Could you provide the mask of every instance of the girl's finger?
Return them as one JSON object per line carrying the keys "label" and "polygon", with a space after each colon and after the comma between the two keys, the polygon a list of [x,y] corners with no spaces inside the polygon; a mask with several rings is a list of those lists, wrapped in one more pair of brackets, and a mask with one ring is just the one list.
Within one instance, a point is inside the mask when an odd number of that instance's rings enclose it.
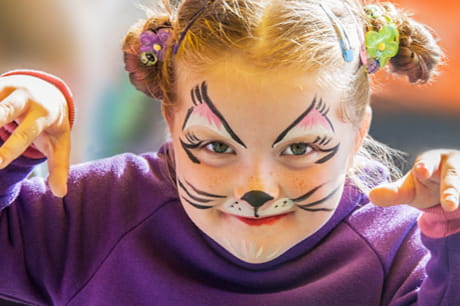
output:
{"label": "girl's finger", "polygon": [[4,87],[0,88],[0,102],[12,93],[15,89],[14,87]]}
{"label": "girl's finger", "polygon": [[429,183],[439,183],[439,178],[442,159],[442,152],[444,151],[438,150],[432,150],[424,153],[418,156],[414,164],[413,171],[416,178],[422,183],[428,184]]}
{"label": "girl's finger", "polygon": [[441,188],[440,193],[441,204],[443,208],[447,211],[451,211],[456,210],[459,206],[460,182],[460,152],[451,151],[443,156],[443,160],[441,174]]}
{"label": "girl's finger", "polygon": [[40,116],[35,116],[31,114],[25,117],[23,121],[22,121],[11,135],[0,148],[0,169],[2,169],[23,153],[42,132],[43,128],[42,120],[39,119]]}
{"label": "girl's finger", "polygon": [[394,182],[382,184],[372,189],[369,193],[369,197],[371,202],[376,205],[385,207],[390,206],[410,203],[414,200],[415,194],[415,187],[412,172],[409,172],[403,177],[399,179]]}
{"label": "girl's finger", "polygon": [[0,97],[4,97],[0,103],[0,126],[2,126],[13,121],[22,115],[25,110],[28,99],[27,94],[22,90],[18,89],[4,88],[0,93]]}
{"label": "girl's finger", "polygon": [[56,196],[60,197],[64,197],[67,192],[67,180],[69,172],[70,158],[70,133],[63,133],[54,140],[54,144],[51,145],[50,155],[48,157],[48,167],[49,173],[48,182],[51,190]]}

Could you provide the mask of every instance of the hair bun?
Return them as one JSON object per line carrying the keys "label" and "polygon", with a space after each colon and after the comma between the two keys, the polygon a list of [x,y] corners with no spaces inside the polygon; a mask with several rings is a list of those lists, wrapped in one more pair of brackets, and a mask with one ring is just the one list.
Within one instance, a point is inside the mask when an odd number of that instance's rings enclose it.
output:
{"label": "hair bun", "polygon": [[122,49],[124,54],[125,70],[129,73],[130,81],[138,90],[155,99],[163,99],[163,92],[161,84],[162,76],[164,68],[164,63],[168,56],[168,51],[165,52],[165,59],[153,65],[147,65],[142,61],[141,50],[141,34],[149,30],[155,32],[162,28],[171,28],[171,24],[168,16],[164,16],[160,17],[153,17],[135,24],[129,31],[124,40]]}
{"label": "hair bun", "polygon": [[400,35],[399,48],[398,52],[390,61],[392,68],[392,72],[399,74],[407,75],[410,83],[426,83],[431,77],[437,73],[437,69],[443,58],[443,53],[436,40],[433,33],[424,25],[415,21],[404,12],[395,8],[393,4],[389,3],[382,3],[382,5],[397,26]]}

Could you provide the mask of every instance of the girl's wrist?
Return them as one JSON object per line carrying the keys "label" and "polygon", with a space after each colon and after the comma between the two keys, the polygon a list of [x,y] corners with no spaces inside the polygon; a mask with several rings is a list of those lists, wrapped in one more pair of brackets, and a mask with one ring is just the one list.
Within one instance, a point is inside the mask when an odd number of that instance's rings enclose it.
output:
{"label": "girl's wrist", "polygon": [[419,228],[421,229],[422,233],[429,237],[434,238],[441,238],[460,232],[460,208],[452,212],[448,212],[443,209],[441,205],[436,206],[422,210],[423,212],[418,221]]}

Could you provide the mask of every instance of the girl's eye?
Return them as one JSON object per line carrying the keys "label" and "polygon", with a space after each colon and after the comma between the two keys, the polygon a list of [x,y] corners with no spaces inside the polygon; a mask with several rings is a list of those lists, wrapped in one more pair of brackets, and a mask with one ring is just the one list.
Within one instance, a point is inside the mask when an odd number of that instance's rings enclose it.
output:
{"label": "girl's eye", "polygon": [[313,150],[312,147],[305,143],[296,143],[292,144],[285,149],[282,154],[285,155],[304,155],[309,153]]}
{"label": "girl's eye", "polygon": [[219,154],[226,153],[233,153],[233,151],[229,146],[224,143],[216,141],[208,144],[204,147],[208,150],[215,153],[221,153]]}

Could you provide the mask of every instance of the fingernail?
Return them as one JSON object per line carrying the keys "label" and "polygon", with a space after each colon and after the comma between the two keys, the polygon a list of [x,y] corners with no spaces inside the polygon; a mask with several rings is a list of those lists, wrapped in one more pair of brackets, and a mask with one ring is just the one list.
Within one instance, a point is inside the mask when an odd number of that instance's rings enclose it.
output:
{"label": "fingernail", "polygon": [[458,206],[459,203],[458,196],[452,194],[447,196],[444,199],[445,205],[446,203],[446,208],[450,211],[455,210]]}
{"label": "fingernail", "polygon": [[425,163],[423,162],[416,162],[418,163],[414,166],[418,169],[425,168]]}
{"label": "fingernail", "polygon": [[455,204],[459,203],[458,202],[458,197],[455,195],[452,194],[447,196],[446,195],[445,200]]}
{"label": "fingernail", "polygon": [[421,162],[420,162],[415,165],[415,170],[418,177],[423,178],[428,178],[430,175],[429,171],[426,167],[425,163]]}
{"label": "fingernail", "polygon": [[457,190],[454,188],[450,187],[446,189],[443,192],[445,196],[455,196],[457,194]]}

